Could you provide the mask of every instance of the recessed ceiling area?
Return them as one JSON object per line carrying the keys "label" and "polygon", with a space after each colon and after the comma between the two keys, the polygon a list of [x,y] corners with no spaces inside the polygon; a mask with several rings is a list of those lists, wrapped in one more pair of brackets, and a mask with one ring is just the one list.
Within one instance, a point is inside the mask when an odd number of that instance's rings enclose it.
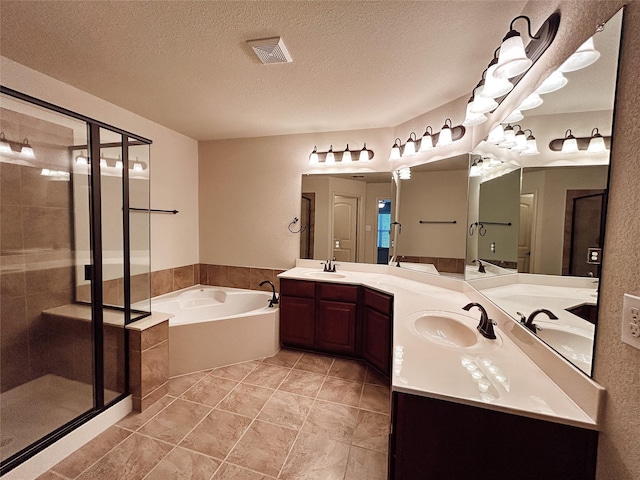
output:
{"label": "recessed ceiling area", "polygon": [[[392,127],[470,93],[507,31],[511,20],[521,13],[527,1],[200,1],[138,1],[29,2],[1,0],[0,49],[1,55],[198,140],[205,140],[386,127]],[[294,60],[290,63],[262,65],[249,46],[247,40],[281,36]]]}

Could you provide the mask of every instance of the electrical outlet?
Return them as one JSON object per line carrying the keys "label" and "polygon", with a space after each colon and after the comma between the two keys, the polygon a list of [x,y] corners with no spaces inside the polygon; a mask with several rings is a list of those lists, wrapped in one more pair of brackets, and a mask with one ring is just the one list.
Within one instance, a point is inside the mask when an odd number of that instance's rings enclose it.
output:
{"label": "electrical outlet", "polygon": [[628,294],[624,294],[623,303],[622,328],[622,341],[639,349],[640,349],[640,297]]}

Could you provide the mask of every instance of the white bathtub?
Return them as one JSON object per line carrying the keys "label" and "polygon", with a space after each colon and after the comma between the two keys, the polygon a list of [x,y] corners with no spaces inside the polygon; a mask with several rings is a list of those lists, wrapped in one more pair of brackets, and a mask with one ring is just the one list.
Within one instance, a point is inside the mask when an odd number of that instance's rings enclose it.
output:
{"label": "white bathtub", "polygon": [[198,285],[151,299],[152,310],[168,313],[175,315],[169,321],[169,370],[171,376],[179,375],[273,355],[279,350],[279,309],[267,307],[272,293],[222,287],[215,287]]}

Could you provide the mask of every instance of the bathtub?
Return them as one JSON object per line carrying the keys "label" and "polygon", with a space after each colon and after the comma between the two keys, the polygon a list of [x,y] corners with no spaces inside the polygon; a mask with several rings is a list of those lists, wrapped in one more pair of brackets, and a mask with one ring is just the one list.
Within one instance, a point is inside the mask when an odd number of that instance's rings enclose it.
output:
{"label": "bathtub", "polygon": [[268,308],[268,302],[272,293],[240,289],[197,285],[152,299],[152,310],[174,315],[169,321],[169,376],[179,375],[274,355],[279,349],[279,308]]}

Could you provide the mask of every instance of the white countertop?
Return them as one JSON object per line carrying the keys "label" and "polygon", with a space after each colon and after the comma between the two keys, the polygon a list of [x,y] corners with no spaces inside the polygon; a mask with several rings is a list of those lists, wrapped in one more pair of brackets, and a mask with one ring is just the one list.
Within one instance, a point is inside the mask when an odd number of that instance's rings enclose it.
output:
{"label": "white countertop", "polygon": [[[392,390],[425,396],[592,429],[597,429],[597,408],[590,415],[581,409],[572,398],[555,383],[496,325],[497,341],[481,338],[474,346],[462,348],[439,345],[424,338],[416,331],[413,322],[420,312],[428,313],[434,311],[451,312],[464,323],[475,329],[481,313],[476,307],[467,312],[461,308],[473,300],[465,294],[465,282],[435,275],[415,274],[399,268],[376,265],[346,264],[339,266],[336,274],[324,273],[316,261],[297,260],[298,266],[279,275],[280,278],[362,285],[378,289],[394,295],[393,361]],[[504,314],[504,319],[493,318],[500,324],[507,320],[511,326],[513,321]],[[558,356],[559,363],[565,361]]]}

